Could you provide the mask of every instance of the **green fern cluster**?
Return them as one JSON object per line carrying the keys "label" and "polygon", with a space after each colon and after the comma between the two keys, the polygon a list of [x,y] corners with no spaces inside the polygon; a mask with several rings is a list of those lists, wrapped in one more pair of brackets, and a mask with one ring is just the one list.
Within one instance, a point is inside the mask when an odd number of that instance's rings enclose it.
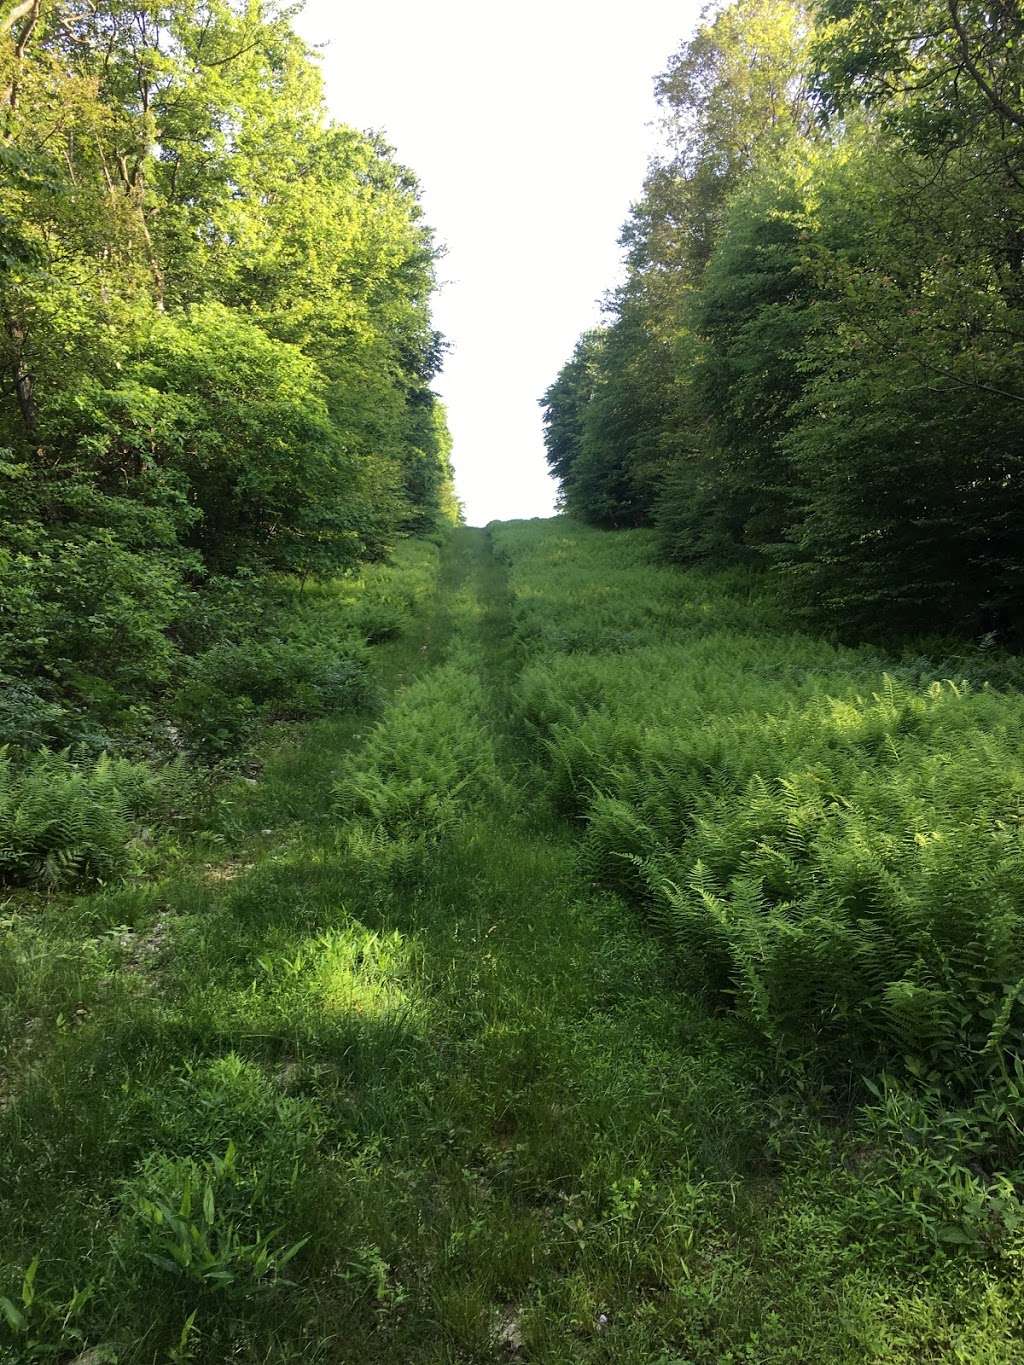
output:
{"label": "green fern cluster", "polygon": [[335,811],[344,819],[357,821],[391,840],[404,837],[430,842],[438,840],[470,808],[502,790],[491,736],[483,717],[485,697],[478,675],[454,662],[431,671],[408,688],[373,729],[364,744],[344,768],[334,786]]}
{"label": "green fern cluster", "polygon": [[139,818],[163,801],[162,777],[146,765],[102,755],[96,760],[77,764],[66,755],[41,752],[26,763],[15,766],[5,754],[0,753],[0,882],[15,885],[37,885],[51,888],[116,880],[132,871],[140,861],[141,847],[137,839]]}
{"label": "green fern cluster", "polygon": [[[517,695],[521,721],[545,756],[550,796],[559,808],[585,825],[580,857],[592,880],[632,898],[673,943],[689,984],[741,1015],[771,1045],[818,1056],[827,1066],[863,1066],[913,1056],[968,1084],[1024,1046],[1024,698],[957,681],[921,680],[908,669],[883,672],[876,653],[842,648],[763,623],[742,575],[681,574],[641,563],[642,536],[580,531],[567,522],[544,538],[528,523],[498,531],[535,659],[523,672]],[[594,596],[578,586],[598,579],[599,597],[647,639],[641,647],[622,653],[599,627],[586,650],[566,646],[562,627],[542,640],[533,625],[551,604],[553,619],[589,629]],[[669,584],[684,600],[655,643],[652,622]]]}

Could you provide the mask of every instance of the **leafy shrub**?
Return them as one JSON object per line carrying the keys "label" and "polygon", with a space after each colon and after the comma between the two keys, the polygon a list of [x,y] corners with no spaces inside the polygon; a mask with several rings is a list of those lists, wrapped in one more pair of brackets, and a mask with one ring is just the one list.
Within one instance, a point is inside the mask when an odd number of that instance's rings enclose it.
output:
{"label": "leafy shrub", "polygon": [[[61,533],[20,525],[15,549],[0,543],[0,643],[6,670],[15,676],[42,678],[104,715],[119,715],[132,700],[148,695],[171,676],[177,656],[167,632],[185,602],[181,557],[169,552],[148,553],[124,544],[113,531],[67,528]],[[8,539],[0,523],[0,541]]]}
{"label": "leafy shrub", "polygon": [[403,633],[408,623],[408,612],[397,602],[386,600],[365,600],[358,605],[352,615],[352,623],[355,630],[370,644],[379,643],[396,637]]}
{"label": "leafy shrub", "polygon": [[43,747],[54,746],[79,738],[77,721],[81,720],[65,706],[45,695],[41,689],[26,681],[0,674],[0,745],[31,752]]}
{"label": "leafy shrub", "polygon": [[191,501],[200,511],[188,538],[209,569],[230,575],[241,569],[327,574],[377,556],[389,547],[402,506],[400,497],[389,488],[388,470],[354,458],[327,408],[327,380],[315,361],[294,345],[271,336],[245,312],[211,302],[193,305],[187,314],[166,314],[154,319],[126,384],[100,394],[97,406],[117,411],[122,392],[133,400],[137,391],[160,396],[160,439],[165,462],[187,479]]}
{"label": "leafy shrub", "polygon": [[911,1087],[885,1075],[868,1085],[874,1099],[859,1110],[854,1135],[871,1179],[861,1181],[849,1207],[850,1227],[863,1240],[882,1240],[902,1259],[915,1267],[944,1252],[961,1249],[1015,1266],[1024,1248],[1024,1204],[1021,1199],[1022,1173],[1017,1139],[1024,1116],[1024,1064],[1018,1059],[995,1092],[973,1095],[969,1108],[954,1108],[938,1078],[919,1069]]}
{"label": "leafy shrub", "polygon": [[217,644],[249,640],[266,634],[284,619],[293,603],[293,595],[282,578],[271,575],[260,575],[241,569],[234,577],[211,575],[191,594],[174,627],[175,638],[188,655],[197,655]]}
{"label": "leafy shrub", "polygon": [[341,641],[330,644],[295,637],[216,645],[189,662],[185,679],[171,700],[171,712],[193,748],[211,755],[223,754],[242,742],[259,719],[301,719],[353,708],[367,701],[370,689],[365,650],[358,641]]}

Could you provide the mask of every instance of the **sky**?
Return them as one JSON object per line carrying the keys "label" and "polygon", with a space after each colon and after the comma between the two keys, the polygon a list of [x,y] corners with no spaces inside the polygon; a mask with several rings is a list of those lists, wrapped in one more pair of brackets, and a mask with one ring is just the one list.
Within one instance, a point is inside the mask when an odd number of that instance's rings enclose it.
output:
{"label": "sky", "polygon": [[569,355],[579,333],[600,319],[600,297],[620,278],[618,231],[640,187],[657,138],[653,80],[693,28],[702,0],[522,0],[513,6],[477,0],[380,0],[349,5],[341,0],[309,0],[296,25],[307,41],[320,48],[331,115],[356,127],[381,131],[422,183],[425,214],[446,249],[433,315],[451,347],[435,386],[448,406],[457,486],[469,523],[552,514],[556,492],[544,460],[539,398]]}

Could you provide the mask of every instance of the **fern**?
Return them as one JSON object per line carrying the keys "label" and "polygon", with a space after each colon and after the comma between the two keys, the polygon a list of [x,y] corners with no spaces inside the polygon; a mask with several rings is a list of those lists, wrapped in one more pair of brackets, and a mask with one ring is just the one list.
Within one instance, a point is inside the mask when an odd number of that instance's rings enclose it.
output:
{"label": "fern", "polygon": [[36,885],[52,888],[117,880],[132,871],[139,862],[139,847],[134,838],[138,819],[158,798],[160,779],[151,768],[102,755],[90,764],[75,764],[67,754],[39,753],[26,764],[15,767],[6,755],[0,756],[0,880],[9,884]]}
{"label": "fern", "polygon": [[531,741],[544,750],[548,792],[557,808],[584,827],[581,862],[588,875],[632,899],[671,944],[689,983],[737,1011],[773,1043],[802,1051],[813,1038],[824,1066],[886,1067],[907,1054],[928,1054],[929,1064],[960,1080],[996,1068],[1017,1040],[1018,1002],[1007,995],[1024,972],[1024,697],[926,677],[921,683],[878,670],[877,657],[766,626],[727,576],[664,571],[644,563],[636,536],[609,539],[571,528],[558,535],[525,525],[494,532],[512,577],[517,627],[533,654],[515,693]]}

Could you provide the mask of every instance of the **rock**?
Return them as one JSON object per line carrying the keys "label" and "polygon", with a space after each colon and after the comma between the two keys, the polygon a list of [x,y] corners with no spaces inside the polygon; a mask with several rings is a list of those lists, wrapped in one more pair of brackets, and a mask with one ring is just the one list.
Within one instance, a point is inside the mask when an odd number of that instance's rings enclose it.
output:
{"label": "rock", "polygon": [[501,1320],[497,1335],[498,1344],[514,1355],[523,1349],[523,1341],[520,1317],[516,1310],[511,1308],[506,1311]]}

